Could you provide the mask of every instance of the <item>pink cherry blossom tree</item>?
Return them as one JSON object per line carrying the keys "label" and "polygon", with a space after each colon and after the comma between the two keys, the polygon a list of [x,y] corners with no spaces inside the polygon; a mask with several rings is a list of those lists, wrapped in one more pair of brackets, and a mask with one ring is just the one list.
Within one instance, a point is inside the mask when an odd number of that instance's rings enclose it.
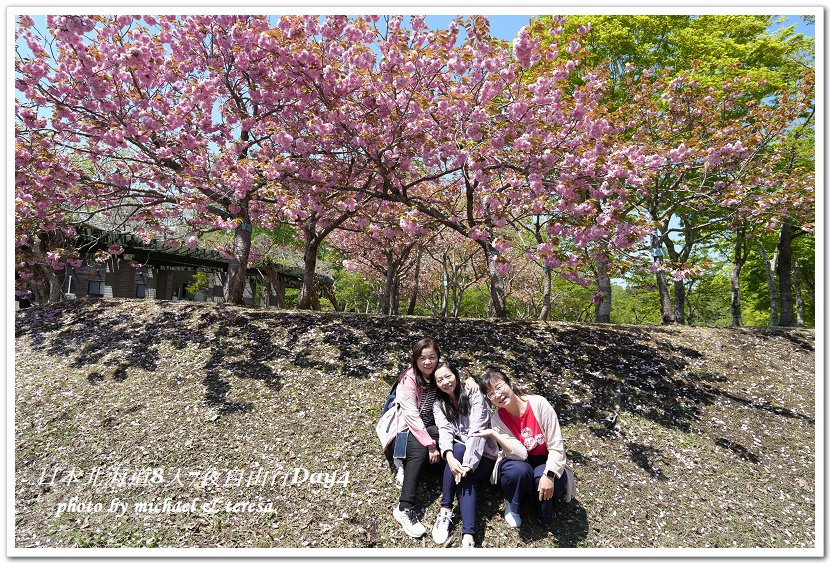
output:
{"label": "pink cherry blossom tree", "polygon": [[[359,96],[344,96],[329,114],[342,139],[342,149],[354,155],[356,164],[375,179],[373,184],[354,190],[381,199],[400,202],[411,210],[402,227],[414,229],[422,221],[433,220],[477,242],[487,260],[494,315],[506,316],[502,276],[512,267],[504,254],[511,244],[509,220],[534,212],[538,215],[597,217],[601,212],[591,203],[586,204],[583,186],[577,182],[585,158],[612,160],[611,154],[625,154],[625,149],[596,142],[609,128],[598,107],[604,85],[603,78],[587,70],[582,84],[572,91],[566,79],[578,72],[580,44],[577,39],[562,40],[562,50],[572,57],[557,60],[556,46],[544,49],[524,31],[512,47],[490,36],[486,18],[457,19],[447,30],[430,31],[421,18],[411,18],[411,30],[401,26],[402,17],[391,17],[383,34],[377,30],[381,59],[377,67],[359,69],[363,88]],[[598,240],[606,230],[600,221],[574,230],[572,223],[553,220],[548,229],[559,236]],[[556,62],[550,75],[530,81],[530,69],[544,57]],[[616,180],[634,173],[630,169],[618,170],[610,166],[603,173]],[[351,33],[366,40],[368,23],[360,19]],[[460,26],[468,35],[462,43],[458,40]],[[422,185],[433,191],[426,197]],[[580,261],[576,253],[567,260]]]}
{"label": "pink cherry blossom tree", "polygon": [[[30,131],[23,132],[16,126],[15,151],[15,246],[16,294],[21,295],[32,290],[36,303],[55,302],[62,298],[63,271],[67,263],[79,265],[77,250],[66,242],[75,234],[75,230],[66,219],[63,209],[72,203],[79,204],[85,195],[76,190],[77,173],[74,165],[67,155],[56,152],[49,138]],[[51,189],[45,190],[39,188],[45,185]]]}
{"label": "pink cherry blossom tree", "polygon": [[360,274],[370,280],[377,280],[382,288],[378,299],[378,314],[397,315],[403,287],[414,287],[416,292],[420,281],[420,255],[425,247],[429,246],[434,235],[426,228],[406,232],[400,225],[400,216],[405,213],[400,204],[381,200],[372,200],[353,218],[332,234],[330,242],[346,259],[344,265],[347,271]]}
{"label": "pink cherry blossom tree", "polygon": [[[224,249],[230,260],[225,300],[241,303],[248,263],[252,225],[274,208],[260,203],[261,192],[285,165],[297,165],[282,155],[282,139],[277,137],[271,120],[281,112],[297,111],[303,100],[292,70],[296,64],[293,51],[281,45],[288,33],[272,30],[266,18],[247,16],[213,16],[155,17],[51,16],[47,18],[48,32],[42,37],[29,18],[22,18],[20,35],[32,53],[29,57],[19,52],[15,62],[20,125],[50,139],[60,154],[82,156],[89,166],[78,172],[77,186],[95,206],[81,201],[59,209],[66,219],[77,223],[118,210],[121,217],[128,218],[130,230],[148,239],[194,243],[201,232],[222,231],[232,232],[232,242]],[[35,186],[35,190],[50,191],[47,181]]]}

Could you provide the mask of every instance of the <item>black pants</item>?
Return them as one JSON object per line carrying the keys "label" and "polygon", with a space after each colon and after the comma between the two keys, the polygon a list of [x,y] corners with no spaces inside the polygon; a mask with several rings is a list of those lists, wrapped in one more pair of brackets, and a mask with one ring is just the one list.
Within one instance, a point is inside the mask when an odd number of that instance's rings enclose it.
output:
{"label": "black pants", "polygon": [[[399,505],[400,509],[414,508],[418,483],[425,467],[429,464],[429,450],[419,442],[411,431],[408,433],[406,457],[403,461],[404,463],[404,478]],[[433,425],[426,428],[427,432],[436,442],[437,449],[438,431],[437,427]]]}

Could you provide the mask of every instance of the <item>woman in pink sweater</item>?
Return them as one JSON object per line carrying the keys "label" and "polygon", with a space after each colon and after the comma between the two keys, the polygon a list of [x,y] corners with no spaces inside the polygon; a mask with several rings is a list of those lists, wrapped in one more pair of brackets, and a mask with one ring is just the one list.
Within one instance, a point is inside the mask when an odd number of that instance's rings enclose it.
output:
{"label": "woman in pink sweater", "polygon": [[439,435],[433,413],[436,390],[434,374],[440,360],[441,353],[439,343],[433,338],[427,337],[420,340],[412,347],[411,366],[401,377],[397,390],[396,402],[397,414],[396,418],[398,432],[408,431],[406,442],[406,454],[403,460],[404,475],[399,503],[392,514],[409,536],[419,538],[426,532],[415,511],[415,502],[417,486],[424,468],[428,465],[441,462],[438,446]]}

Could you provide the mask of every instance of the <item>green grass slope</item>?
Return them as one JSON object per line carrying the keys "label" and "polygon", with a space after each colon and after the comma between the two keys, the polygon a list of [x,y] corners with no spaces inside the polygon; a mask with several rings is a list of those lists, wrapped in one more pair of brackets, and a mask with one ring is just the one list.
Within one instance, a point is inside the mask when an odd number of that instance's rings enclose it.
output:
{"label": "green grass slope", "polygon": [[[532,506],[521,508],[526,524],[519,530],[509,529],[501,519],[499,493],[488,485],[481,493],[477,542],[486,547],[644,548],[707,547],[815,548],[815,366],[813,330],[718,329],[687,327],[642,327],[483,320],[448,320],[269,311],[199,303],[121,300],[77,301],[17,313],[15,328],[15,547],[434,547],[430,538],[410,540],[390,515],[398,497],[388,459],[380,449],[373,429],[394,376],[403,369],[411,343],[424,334],[435,335],[466,376],[478,377],[487,364],[499,365],[527,388],[547,397],[558,411],[577,484],[577,499],[557,507],[550,532],[537,527]],[[430,475],[419,490],[419,507],[430,530],[441,502],[437,475]],[[459,524],[445,547],[460,545]]]}

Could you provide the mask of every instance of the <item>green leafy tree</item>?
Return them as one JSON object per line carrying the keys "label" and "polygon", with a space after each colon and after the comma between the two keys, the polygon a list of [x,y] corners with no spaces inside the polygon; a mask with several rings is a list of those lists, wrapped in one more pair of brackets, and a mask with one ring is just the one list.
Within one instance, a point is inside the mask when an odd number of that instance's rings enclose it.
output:
{"label": "green leafy tree", "polygon": [[[776,262],[775,252],[770,252],[766,258],[756,250],[747,259],[741,288],[748,305],[746,313],[755,320],[746,324],[765,324],[761,319],[767,322],[777,309],[773,302],[778,296],[777,280],[771,275],[769,262]],[[815,326],[815,235],[811,233],[793,240],[792,262],[793,266],[793,294],[796,325]],[[757,240],[757,249],[775,247],[779,233],[773,233]]]}
{"label": "green leafy tree", "polygon": [[[736,213],[735,206],[720,206],[722,193],[740,189],[766,176],[786,159],[768,157],[784,143],[780,140],[798,123],[798,112],[810,109],[797,108],[783,117],[782,105],[792,104],[792,93],[804,83],[804,71],[813,65],[814,39],[795,32],[794,25],[770,31],[784,22],[784,18],[765,15],[640,15],[632,16],[582,15],[568,17],[563,34],[590,26],[583,65],[605,67],[612,83],[608,103],[622,112],[629,108],[618,122],[643,124],[630,130],[654,156],[666,155],[680,147],[698,152],[658,168],[641,199],[640,209],[656,229],[650,245],[666,255],[656,273],[664,322],[684,322],[686,275],[676,276],[703,251],[699,243],[727,228],[726,221]],[[748,150],[742,162],[732,161],[704,170],[699,162],[712,151],[731,146],[739,139]],[[782,281],[782,302],[786,300],[788,267],[786,262],[788,238],[797,234],[787,217],[781,230],[778,275]],[[674,273],[673,304],[664,271]],[[557,19],[542,15],[545,29],[558,25]],[[685,126],[681,119],[692,111],[700,113]],[[654,87],[646,93],[638,84],[651,82]],[[541,35],[542,40],[552,44],[557,37]],[[780,123],[777,132],[770,129],[769,124]],[[735,244],[741,239],[740,231],[736,229]],[[705,127],[694,129],[694,123],[705,123]],[[736,251],[736,259],[746,255]]]}
{"label": "green leafy tree", "polygon": [[566,34],[583,25],[591,24],[591,32],[587,37],[585,65],[607,65],[611,79],[620,87],[614,91],[622,103],[627,93],[622,86],[629,74],[638,75],[647,69],[654,71],[668,70],[674,76],[697,64],[704,86],[715,86],[738,75],[747,75],[763,96],[788,85],[806,68],[811,66],[814,55],[814,38],[795,32],[795,25],[781,26],[787,19],[781,16],[758,15],[575,15],[569,17],[565,25]]}

